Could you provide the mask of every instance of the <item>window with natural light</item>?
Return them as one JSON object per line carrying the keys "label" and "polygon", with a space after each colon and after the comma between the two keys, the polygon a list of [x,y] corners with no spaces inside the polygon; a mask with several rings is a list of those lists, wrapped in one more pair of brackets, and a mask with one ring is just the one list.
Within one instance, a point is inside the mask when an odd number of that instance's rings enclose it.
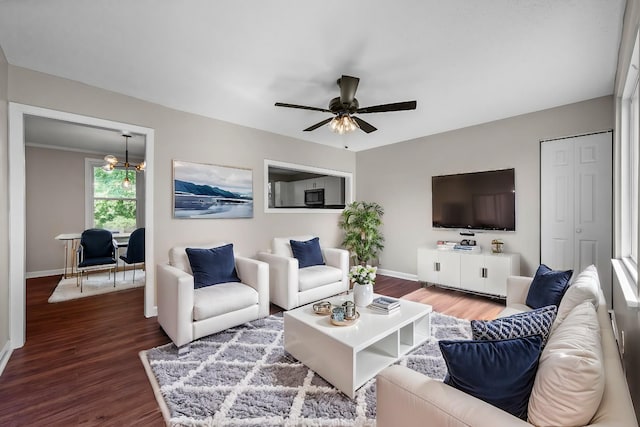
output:
{"label": "window with natural light", "polygon": [[[137,207],[136,172],[129,170],[127,174],[126,170],[118,169],[111,171],[104,171],[102,162],[89,161],[87,165],[89,170],[90,182],[86,183],[90,189],[87,193],[87,206],[90,210],[87,215],[87,222],[89,227],[107,229],[111,231],[130,232],[137,228]],[[131,185],[123,185],[127,176]]]}
{"label": "window with natural light", "polygon": [[635,87],[630,102],[630,118],[629,122],[630,126],[629,133],[630,138],[628,142],[629,146],[629,189],[630,193],[629,198],[629,213],[630,242],[629,255],[633,262],[637,265],[638,240],[638,157],[640,137],[639,138],[640,128],[640,109],[638,104],[639,100],[639,88],[638,81],[636,78]]}
{"label": "window with natural light", "polygon": [[621,151],[620,174],[620,210],[619,214],[620,226],[620,256],[627,271],[635,283],[636,294],[640,293],[638,286],[638,246],[639,218],[638,214],[639,168],[640,136],[640,107],[639,84],[640,56],[638,38],[636,38],[636,42],[628,71],[621,102],[621,108],[620,147]]}

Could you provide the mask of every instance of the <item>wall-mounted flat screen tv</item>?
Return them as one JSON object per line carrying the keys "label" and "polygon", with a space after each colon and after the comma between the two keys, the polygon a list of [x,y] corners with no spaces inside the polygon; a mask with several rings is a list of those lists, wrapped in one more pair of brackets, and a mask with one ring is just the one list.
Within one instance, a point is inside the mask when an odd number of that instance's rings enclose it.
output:
{"label": "wall-mounted flat screen tv", "polygon": [[477,230],[492,230],[515,231],[515,188],[514,169],[499,170],[439,176],[432,176],[432,223],[434,228],[451,228]]}

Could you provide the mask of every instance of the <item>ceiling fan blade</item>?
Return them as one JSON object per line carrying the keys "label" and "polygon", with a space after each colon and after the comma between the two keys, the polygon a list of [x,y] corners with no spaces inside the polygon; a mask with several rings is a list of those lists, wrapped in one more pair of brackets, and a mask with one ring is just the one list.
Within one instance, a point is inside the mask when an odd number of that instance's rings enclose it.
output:
{"label": "ceiling fan blade", "polygon": [[417,101],[405,101],[407,102],[402,102],[387,104],[373,106],[360,108],[355,112],[359,113],[367,113],[386,112],[408,110],[412,110],[416,109],[417,105]]}
{"label": "ceiling fan blade", "polygon": [[306,131],[312,131],[330,122],[333,118],[334,117],[330,117],[330,118],[324,120],[309,127],[303,130]]}
{"label": "ceiling fan blade", "polygon": [[342,75],[339,85],[340,87],[340,102],[343,104],[351,104],[355,97],[355,95],[359,82],[359,78],[350,76]]}
{"label": "ceiling fan blade", "polygon": [[298,105],[285,103],[275,102],[275,106],[279,107],[283,107],[301,109],[316,111],[332,113],[332,111],[327,109],[314,107]]}
{"label": "ceiling fan blade", "polygon": [[375,132],[378,129],[376,128],[367,122],[355,116],[351,116],[352,119],[356,121],[356,122],[360,128],[362,130],[367,133]]}

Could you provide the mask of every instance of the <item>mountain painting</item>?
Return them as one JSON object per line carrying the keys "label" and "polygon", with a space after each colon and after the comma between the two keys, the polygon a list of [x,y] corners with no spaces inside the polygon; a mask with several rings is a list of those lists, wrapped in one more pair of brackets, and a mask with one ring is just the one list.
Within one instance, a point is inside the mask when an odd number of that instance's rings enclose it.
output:
{"label": "mountain painting", "polygon": [[253,218],[253,193],[252,170],[230,167],[173,160],[173,206],[174,218]]}

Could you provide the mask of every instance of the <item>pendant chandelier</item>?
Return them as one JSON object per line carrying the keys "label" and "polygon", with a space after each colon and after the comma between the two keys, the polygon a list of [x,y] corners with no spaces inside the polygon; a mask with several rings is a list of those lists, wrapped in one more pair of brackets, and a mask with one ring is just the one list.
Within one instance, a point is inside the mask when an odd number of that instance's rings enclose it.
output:
{"label": "pendant chandelier", "polygon": [[122,183],[123,188],[128,188],[131,186],[131,182],[129,178],[129,169],[135,169],[136,172],[141,172],[145,170],[146,164],[144,160],[138,164],[130,163],[128,157],[128,141],[131,136],[132,135],[128,133],[123,131],[122,135],[125,139],[125,158],[124,162],[118,160],[118,158],[113,155],[106,155],[104,159],[106,163],[103,167],[104,170],[109,172],[115,169],[125,169],[125,177]]}

